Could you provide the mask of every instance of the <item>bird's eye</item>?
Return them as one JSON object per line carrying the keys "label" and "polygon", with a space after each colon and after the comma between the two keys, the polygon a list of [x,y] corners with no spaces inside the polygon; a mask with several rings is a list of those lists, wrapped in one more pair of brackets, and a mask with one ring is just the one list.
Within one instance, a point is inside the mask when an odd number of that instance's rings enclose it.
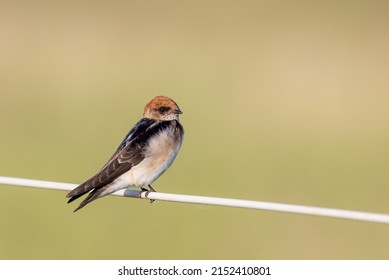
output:
{"label": "bird's eye", "polygon": [[169,110],[168,109],[167,107],[159,107],[158,111],[161,113],[164,113]]}

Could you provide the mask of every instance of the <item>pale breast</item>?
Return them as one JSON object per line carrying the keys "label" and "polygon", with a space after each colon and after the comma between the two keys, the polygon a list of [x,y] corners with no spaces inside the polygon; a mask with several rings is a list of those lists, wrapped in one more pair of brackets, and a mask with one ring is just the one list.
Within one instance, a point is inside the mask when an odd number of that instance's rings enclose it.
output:
{"label": "pale breast", "polygon": [[167,129],[162,130],[149,140],[149,144],[145,150],[145,159],[125,174],[126,177],[130,179],[132,186],[139,187],[145,187],[153,182],[168,169],[176,157],[181,146],[183,138],[181,131],[177,131],[176,127],[173,125]]}

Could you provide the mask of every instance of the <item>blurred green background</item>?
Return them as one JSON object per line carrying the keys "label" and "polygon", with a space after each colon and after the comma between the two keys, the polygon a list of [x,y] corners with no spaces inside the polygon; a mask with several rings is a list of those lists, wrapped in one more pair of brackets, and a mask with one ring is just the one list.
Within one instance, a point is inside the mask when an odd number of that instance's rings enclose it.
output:
{"label": "blurred green background", "polygon": [[[74,183],[81,183],[100,169],[135,122],[141,118],[145,104],[157,94],[172,97],[184,112],[181,121],[186,130],[184,145],[174,165],[152,186],[162,192],[248,199],[389,213],[389,1],[245,1],[2,1],[0,5],[0,155],[0,175]],[[110,197],[96,201],[77,213],[72,213],[77,204],[66,204],[65,192],[0,186],[0,259],[389,259],[389,225],[241,209],[161,202],[150,203],[140,200]]]}

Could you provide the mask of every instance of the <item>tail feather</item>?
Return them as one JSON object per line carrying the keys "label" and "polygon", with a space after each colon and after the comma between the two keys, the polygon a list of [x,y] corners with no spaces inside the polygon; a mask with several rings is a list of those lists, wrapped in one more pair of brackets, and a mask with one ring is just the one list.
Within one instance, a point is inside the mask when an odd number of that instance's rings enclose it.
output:
{"label": "tail feather", "polygon": [[[106,195],[107,194],[101,195],[104,190],[105,192],[105,188],[100,188],[98,189],[93,189],[88,195],[79,205],[74,211],[75,212],[81,209],[88,204],[93,201],[101,197]],[[82,193],[71,198],[68,203],[74,200],[83,195]]]}
{"label": "tail feather", "polygon": [[90,180],[87,180],[87,181],[77,187],[71,191],[66,195],[67,198],[71,198],[68,201],[68,203],[70,203],[82,196],[88,193],[89,193],[88,197],[86,198],[88,199],[90,195],[96,191],[96,188],[91,188],[90,184]]}
{"label": "tail feather", "polygon": [[75,200],[84,195],[86,193],[80,193],[82,194],[75,195],[70,198],[67,203],[70,203]]}

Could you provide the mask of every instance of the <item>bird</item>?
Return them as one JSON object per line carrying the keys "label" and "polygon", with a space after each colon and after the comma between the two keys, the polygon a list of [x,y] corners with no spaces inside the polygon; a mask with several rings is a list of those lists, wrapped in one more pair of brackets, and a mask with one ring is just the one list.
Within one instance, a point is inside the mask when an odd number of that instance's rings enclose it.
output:
{"label": "bird", "polygon": [[142,118],[135,124],[125,137],[119,146],[110,158],[103,166],[99,172],[71,191],[66,196],[69,203],[88,193],[87,197],[81,202],[74,212],[79,210],[91,202],[99,198],[103,197],[119,190],[131,187],[137,187],[144,191],[155,191],[150,185],[163,174],[171,165],[175,159],[181,147],[184,136],[184,129],[179,120],[179,116],[182,112],[175,101],[168,97],[162,96],[155,96],[145,107]]}

